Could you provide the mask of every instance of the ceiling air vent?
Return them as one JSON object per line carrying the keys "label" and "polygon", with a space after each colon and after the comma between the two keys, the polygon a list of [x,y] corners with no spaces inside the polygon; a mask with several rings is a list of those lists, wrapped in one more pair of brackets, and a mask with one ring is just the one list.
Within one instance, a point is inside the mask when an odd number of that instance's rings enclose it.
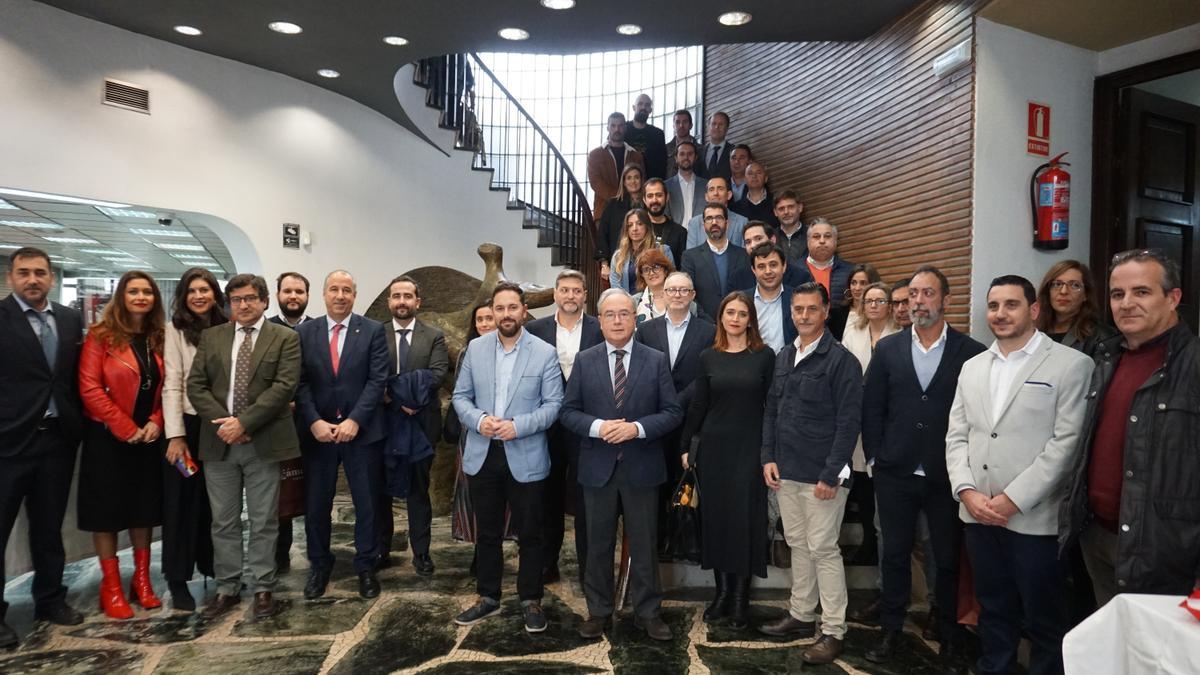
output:
{"label": "ceiling air vent", "polygon": [[104,84],[103,104],[147,114],[150,112],[149,90],[132,84],[110,79],[105,79]]}

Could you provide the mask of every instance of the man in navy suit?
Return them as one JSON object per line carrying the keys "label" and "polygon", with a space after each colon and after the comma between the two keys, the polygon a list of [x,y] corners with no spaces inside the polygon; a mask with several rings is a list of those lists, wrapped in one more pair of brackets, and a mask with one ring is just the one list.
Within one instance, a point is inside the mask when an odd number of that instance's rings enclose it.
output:
{"label": "man in navy suit", "polygon": [[[32,586],[36,618],[61,625],[82,624],[83,615],[65,603],[67,588],[62,584],[65,559],[61,531],[74,471],[76,451],[83,430],[77,372],[82,331],[80,313],[48,299],[55,280],[48,255],[40,249],[25,247],[11,253],[7,281],[13,292],[0,303],[0,354],[4,354],[0,379],[0,449],[0,579],[5,578],[2,557],[20,508],[24,502],[29,523],[29,546],[35,574]],[[18,646],[18,635],[4,622],[7,606],[0,586],[0,650]]]}
{"label": "man in navy suit", "polygon": [[790,303],[792,289],[784,284],[785,273],[788,268],[784,253],[780,247],[771,243],[763,243],[753,250],[751,257],[753,273],[756,279],[755,286],[745,290],[746,294],[753,297],[757,311],[759,332],[764,342],[777,353],[797,338],[797,331],[791,316]]}
{"label": "man in navy suit", "polygon": [[556,350],[521,327],[527,308],[520,285],[503,281],[493,290],[492,303],[498,330],[472,341],[465,351],[452,399],[466,435],[462,461],[463,471],[470,477],[468,482],[477,522],[477,603],[453,619],[457,625],[469,626],[499,612],[503,563],[504,516],[506,505],[511,511],[519,540],[518,594],[522,604],[526,632],[537,633],[545,630],[548,623],[540,605],[543,596],[542,571],[544,487],[552,466],[545,432],[554,423],[562,403],[562,378]]}
{"label": "man in navy suit", "polygon": [[656,640],[672,640],[672,631],[659,616],[662,594],[656,554],[658,486],[667,479],[661,439],[683,421],[666,354],[642,345],[635,346],[636,304],[626,290],[613,288],[602,293],[598,305],[605,342],[579,353],[568,382],[560,420],[569,430],[583,437],[580,453],[579,478],[586,502],[589,557],[584,587],[590,617],[580,625],[579,634],[586,639],[600,638],[615,608],[613,561],[618,514],[624,514],[624,530],[630,541],[630,571],[636,626]]}
{"label": "man in navy suit", "polygon": [[352,312],[356,294],[356,284],[350,273],[337,269],[325,278],[323,294],[327,312],[324,317],[302,323],[297,329],[301,340],[303,360],[301,378],[296,397],[297,407],[315,439],[315,447],[305,455],[307,553],[312,567],[303,593],[307,599],[319,598],[325,591],[335,558],[330,551],[331,513],[339,463],[343,466],[355,509],[355,546],[354,569],[358,575],[360,596],[374,598],[380,590],[375,570],[379,545],[376,511],[382,489],[382,447],[387,433],[382,400],[390,366],[385,326]]}
{"label": "man in navy suit", "polygon": [[696,172],[707,179],[716,176],[723,176],[728,180],[731,176],[731,157],[734,144],[728,141],[727,134],[731,121],[729,115],[721,110],[710,115],[707,132],[708,140],[704,145],[700,155],[697,159]]}
{"label": "man in navy suit", "polygon": [[739,288],[730,285],[731,279],[737,274],[737,270],[750,265],[748,253],[728,237],[728,218],[730,214],[725,203],[710,202],[704,207],[703,212],[698,218],[702,218],[707,240],[687,250],[683,256],[682,271],[689,274],[695,286],[697,305],[706,318],[715,319],[719,306],[726,294]]}
{"label": "man in navy suit", "polygon": [[865,456],[874,469],[874,480],[883,538],[881,615],[882,639],[865,657],[874,663],[890,662],[898,647],[911,591],[911,558],[919,513],[925,512],[937,569],[936,592],[945,670],[957,672],[964,670],[961,629],[957,622],[958,565],[963,531],[946,466],[946,441],[950,413],[963,363],[986,349],[983,345],[950,327],[944,317],[950,289],[946,276],[934,266],[919,266],[908,285],[912,328],[880,339],[865,376],[862,422],[862,439]]}
{"label": "man in navy suit", "polygon": [[[545,538],[543,556],[543,583],[554,583],[560,579],[558,560],[564,537],[565,504],[569,493],[575,496],[575,542],[581,584],[586,566],[587,542],[582,492],[577,488],[568,490],[568,485],[577,481],[580,438],[556,422],[547,433],[552,470],[546,481]],[[568,269],[561,272],[556,279],[554,294],[556,309],[555,315],[534,320],[525,326],[527,331],[555,348],[564,383],[571,373],[576,356],[580,351],[602,343],[603,339],[598,320],[584,312],[587,292],[584,274]]]}

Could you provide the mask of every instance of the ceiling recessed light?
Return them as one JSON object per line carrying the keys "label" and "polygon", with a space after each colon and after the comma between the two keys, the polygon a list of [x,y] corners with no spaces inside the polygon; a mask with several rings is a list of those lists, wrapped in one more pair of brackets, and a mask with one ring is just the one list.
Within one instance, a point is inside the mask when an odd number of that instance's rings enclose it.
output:
{"label": "ceiling recessed light", "polygon": [[563,10],[573,8],[576,4],[575,0],[541,0],[541,3],[544,7],[555,10]]}
{"label": "ceiling recessed light", "polygon": [[511,27],[501,29],[498,33],[501,38],[516,41],[525,40],[529,38],[529,33],[523,29]]}
{"label": "ceiling recessed light", "polygon": [[192,238],[193,236],[190,232],[180,229],[175,229],[169,230],[165,229],[145,228],[130,228],[130,232],[134,234],[148,236],[160,236],[178,238]]}
{"label": "ceiling recessed light", "polygon": [[197,36],[202,35],[202,31],[200,29],[186,25],[178,25],[173,28],[178,33],[188,36]]}
{"label": "ceiling recessed light", "polygon": [[115,266],[118,267],[128,269],[139,269],[144,268],[148,271],[154,271],[154,269],[147,266],[145,266],[140,263],[115,263]]}
{"label": "ceiling recessed light", "polygon": [[18,210],[18,207],[0,198],[0,209],[7,209]]}
{"label": "ceiling recessed light", "polygon": [[194,244],[159,243],[155,243],[155,246],[161,249],[166,250],[193,251],[204,251],[205,249],[204,245]]}
{"label": "ceiling recessed light", "polygon": [[171,257],[181,260],[191,260],[208,261],[213,263],[217,262],[210,256],[191,254],[181,254],[173,253]]}
{"label": "ceiling recessed light", "polygon": [[721,14],[717,20],[722,24],[728,26],[739,26],[744,25],[750,22],[752,18],[751,13],[740,11],[734,11]]}
{"label": "ceiling recessed light", "polygon": [[0,244],[0,249],[15,249],[22,248],[22,246],[13,244]]}
{"label": "ceiling recessed light", "polygon": [[268,27],[273,31],[284,34],[291,35],[302,33],[302,28],[298,25],[293,23],[282,21],[268,23]]}
{"label": "ceiling recessed light", "polygon": [[123,254],[119,257],[114,256],[112,257],[106,256],[102,256],[102,259],[107,261],[114,262],[135,262],[139,260],[131,255],[127,254]]}
{"label": "ceiling recessed light", "polygon": [[12,220],[0,220],[0,225],[32,229],[41,229],[62,230],[63,226],[55,223]]}
{"label": "ceiling recessed light", "polygon": [[98,206],[95,209],[105,215],[116,218],[129,218],[150,219],[157,218],[157,214],[153,212]]}
{"label": "ceiling recessed light", "polygon": [[338,78],[341,74],[337,71],[332,69],[325,68],[317,70],[317,74],[322,77],[331,79]]}
{"label": "ceiling recessed light", "polygon": [[100,255],[127,255],[123,252],[115,249],[95,248],[87,248],[83,249],[79,252]]}
{"label": "ceiling recessed light", "polygon": [[93,239],[70,237],[60,237],[55,236],[51,237],[41,237],[45,240],[57,243],[74,244],[98,244],[99,242]]}
{"label": "ceiling recessed light", "polygon": [[409,42],[408,40],[402,37],[396,36],[387,36],[383,38],[383,42],[389,45],[394,46],[406,46]]}
{"label": "ceiling recessed light", "polygon": [[13,196],[64,202],[121,208],[130,206],[129,204],[125,204],[103,201],[39,192],[6,188],[0,188],[0,194]]}
{"label": "ceiling recessed light", "polygon": [[641,33],[642,29],[639,25],[633,24],[623,24],[616,27],[617,32],[623,35],[636,35]]}

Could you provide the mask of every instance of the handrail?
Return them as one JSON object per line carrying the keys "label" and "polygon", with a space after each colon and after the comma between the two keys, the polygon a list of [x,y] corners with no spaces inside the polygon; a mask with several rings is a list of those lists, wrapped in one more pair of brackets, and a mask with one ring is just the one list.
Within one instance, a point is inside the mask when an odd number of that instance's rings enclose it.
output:
{"label": "handrail", "polygon": [[594,308],[600,289],[598,267],[593,260],[595,248],[595,225],[591,208],[584,190],[565,159],[543,128],[474,52],[425,59],[417,65],[415,82],[429,89],[428,103],[442,112],[441,126],[456,131],[456,148],[473,152],[473,168],[492,172],[492,187],[508,189],[510,207],[524,210],[526,227],[537,227],[540,245],[553,246],[555,262],[582,271],[587,281],[589,307]]}

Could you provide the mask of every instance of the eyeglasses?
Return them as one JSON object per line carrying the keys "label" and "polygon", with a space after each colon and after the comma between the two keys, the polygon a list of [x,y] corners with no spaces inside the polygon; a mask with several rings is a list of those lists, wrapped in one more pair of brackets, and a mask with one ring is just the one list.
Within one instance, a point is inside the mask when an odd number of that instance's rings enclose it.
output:
{"label": "eyeglasses", "polygon": [[879,306],[886,305],[890,302],[888,300],[880,298],[873,299],[864,300],[864,304],[870,306]]}
{"label": "eyeglasses", "polygon": [[694,290],[690,288],[671,287],[669,288],[664,288],[664,293],[669,296],[683,296],[688,295],[694,292]]}
{"label": "eyeglasses", "polygon": [[895,300],[891,301],[892,308],[893,307],[909,306],[909,299],[903,299],[901,300]]}
{"label": "eyeglasses", "polygon": [[1059,292],[1068,287],[1072,292],[1078,293],[1083,292],[1084,286],[1081,282],[1075,281],[1066,282],[1058,280],[1055,280],[1050,282],[1049,286],[1052,291]]}
{"label": "eyeglasses", "polygon": [[618,318],[624,321],[628,320],[633,316],[633,312],[626,310],[622,311],[608,311],[601,314],[601,318],[607,321],[613,321]]}
{"label": "eyeglasses", "polygon": [[640,272],[644,275],[646,275],[657,272],[661,273],[665,269],[662,265],[656,264],[651,265],[645,265],[640,268]]}
{"label": "eyeglasses", "polygon": [[725,216],[703,216],[703,222],[709,223],[714,222],[723,222],[727,220]]}
{"label": "eyeglasses", "polygon": [[231,306],[235,306],[244,304],[248,305],[260,300],[259,296],[255,295],[249,295],[245,296],[229,296],[229,301]]}

